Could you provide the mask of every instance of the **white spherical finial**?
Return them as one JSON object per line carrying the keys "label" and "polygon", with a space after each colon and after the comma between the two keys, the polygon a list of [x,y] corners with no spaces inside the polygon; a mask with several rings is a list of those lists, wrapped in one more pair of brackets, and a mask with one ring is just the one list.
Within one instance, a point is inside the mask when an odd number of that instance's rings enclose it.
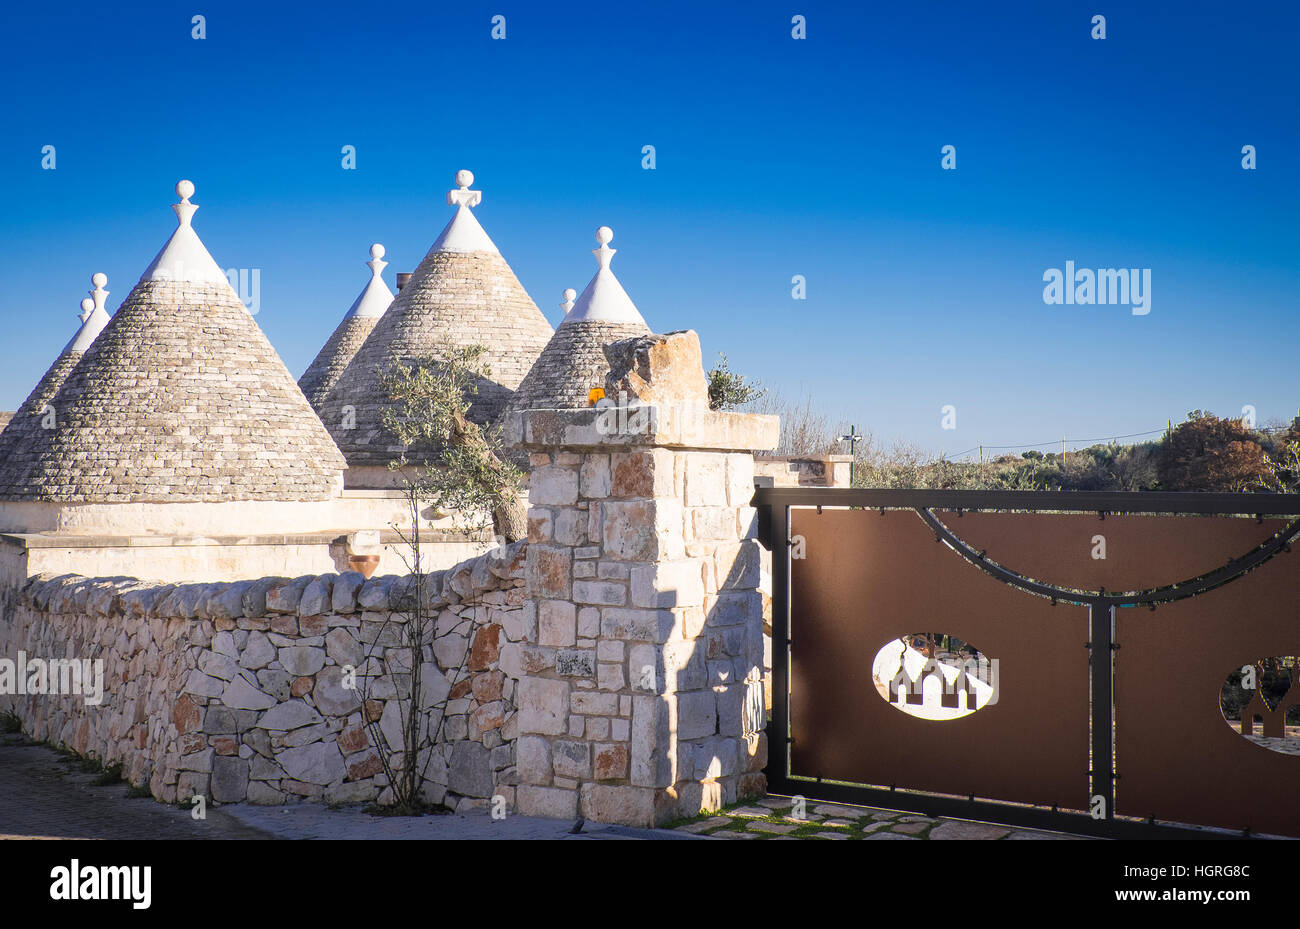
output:
{"label": "white spherical finial", "polygon": [[194,195],[195,189],[194,185],[191,181],[183,179],[177,183],[175,190],[178,196],[183,200],[187,200]]}
{"label": "white spherical finial", "polygon": [[370,248],[369,253],[372,259],[380,259],[384,258],[386,251],[385,247],[379,243],[374,243]]}
{"label": "white spherical finial", "polygon": [[572,301],[576,299],[577,293],[575,289],[571,288],[566,288],[563,292],[564,301]]}
{"label": "white spherical finial", "polygon": [[88,297],[82,300],[80,305],[84,315],[88,315],[95,309],[95,301]]}
{"label": "white spherical finial", "polygon": [[596,239],[599,245],[603,246],[608,244],[612,239],[614,234],[611,228],[607,226],[600,226],[596,232]]}
{"label": "white spherical finial", "polygon": [[455,174],[455,182],[461,189],[465,189],[471,186],[474,181],[474,176],[472,172],[468,170],[462,169]]}
{"label": "white spherical finial", "polygon": [[105,286],[107,282],[106,274],[102,272],[97,272],[92,275],[92,284],[97,288],[101,288]]}

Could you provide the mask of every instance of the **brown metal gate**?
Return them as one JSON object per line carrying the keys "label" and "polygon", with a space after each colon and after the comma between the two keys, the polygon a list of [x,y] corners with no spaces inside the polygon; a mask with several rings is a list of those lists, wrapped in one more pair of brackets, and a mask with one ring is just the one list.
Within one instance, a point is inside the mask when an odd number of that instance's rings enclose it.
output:
{"label": "brown metal gate", "polygon": [[[1300,759],[1252,744],[1229,728],[1218,703],[1227,673],[1269,655],[1300,655],[1300,563],[1287,554],[1300,528],[1300,497],[1285,495],[1026,493],[780,489],[758,491],[773,555],[773,701],[768,778],[773,791],[1110,835],[1188,835],[1170,824],[1192,824],[1245,832],[1300,835]],[[871,673],[872,657],[892,639],[923,630],[944,632],[997,660],[997,702],[953,721],[917,718],[884,700]]]}

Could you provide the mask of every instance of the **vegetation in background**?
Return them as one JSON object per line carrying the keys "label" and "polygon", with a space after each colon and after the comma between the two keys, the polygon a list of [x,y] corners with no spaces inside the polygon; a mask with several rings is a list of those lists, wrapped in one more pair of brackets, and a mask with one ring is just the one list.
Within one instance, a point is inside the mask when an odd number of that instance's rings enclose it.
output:
{"label": "vegetation in background", "polygon": [[[868,432],[854,450],[854,483],[855,487],[996,490],[1300,492],[1300,415],[1289,424],[1252,429],[1239,419],[1223,419],[1196,409],[1159,439],[1135,444],[1101,443],[1065,453],[1034,450],[977,461],[956,461],[929,454],[910,442],[886,446]],[[794,402],[775,391],[744,406],[748,412],[778,414],[781,418],[781,442],[775,454],[808,457],[847,452],[837,422],[815,409],[809,396]]]}
{"label": "vegetation in background", "polygon": [[1188,419],[1166,435],[1157,455],[1157,472],[1162,488],[1191,491],[1226,491],[1269,490],[1270,474],[1267,457],[1256,433],[1241,420],[1221,419],[1210,413],[1195,410],[1188,414]]}
{"label": "vegetation in background", "polygon": [[776,415],[780,417],[780,443],[773,453],[777,455],[804,457],[819,457],[837,452],[839,446],[833,421],[827,416],[814,408],[811,397],[805,396],[802,400],[794,401],[777,391],[766,392],[744,405],[744,411],[752,413]]}

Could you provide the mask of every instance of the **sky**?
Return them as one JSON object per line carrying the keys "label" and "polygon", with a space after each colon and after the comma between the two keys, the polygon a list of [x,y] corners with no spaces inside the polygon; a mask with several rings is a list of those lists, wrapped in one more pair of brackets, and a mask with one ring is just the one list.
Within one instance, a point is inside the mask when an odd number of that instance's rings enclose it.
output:
{"label": "sky", "polygon": [[[711,3],[393,3],[379,5],[230,3],[6,4],[0,15],[0,282],[0,409],[14,410],[73,334],[92,272],[105,271],[114,312],[172,231],[176,180],[197,185],[195,228],[221,267],[259,270],[258,322],[295,377],[303,372],[366,282],[369,244],[387,246],[386,280],[415,268],[453,212],[444,201],[456,169],[472,169],[484,199],[476,214],[541,310],[558,325],[562,290],[590,280],[596,226],[613,227],[614,269],[654,331],[696,329],[708,364],[725,351],[732,368],[878,438],[946,453],[1145,433],[1200,408],[1231,416],[1252,405],[1260,422],[1293,418],[1300,407],[1300,228],[1300,5],[1289,2],[1107,2]],[[1070,261],[1079,269],[1150,269],[1150,312],[1136,316],[1128,305],[1045,304],[1043,274]],[[194,14],[206,16],[206,39],[192,39]],[[1092,39],[1094,14],[1105,15],[1106,38]],[[1242,169],[1244,145],[1255,146],[1256,169]],[[356,169],[342,167],[345,145],[356,146]],[[941,167],[946,145],[955,146],[956,169]],[[655,146],[655,169],[643,169],[644,145]],[[792,37],[794,15],[804,16],[806,39]],[[496,15],[505,17],[505,39],[491,38]],[[41,167],[46,145],[55,146],[55,168]]]}

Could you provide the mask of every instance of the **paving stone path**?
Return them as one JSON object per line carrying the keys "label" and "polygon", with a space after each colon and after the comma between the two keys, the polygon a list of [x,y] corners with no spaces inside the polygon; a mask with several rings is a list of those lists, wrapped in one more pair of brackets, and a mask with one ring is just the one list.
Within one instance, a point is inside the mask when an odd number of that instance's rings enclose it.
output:
{"label": "paving stone path", "polygon": [[792,816],[794,798],[771,796],[759,800],[730,807],[718,813],[701,817],[673,827],[678,831],[711,838],[741,840],[809,839],[816,840],[1041,840],[1085,838],[1080,836],[940,817],[921,816],[900,811],[813,801],[806,801],[803,818]]}
{"label": "paving stone path", "polygon": [[59,839],[272,839],[271,833],[246,825],[219,808],[208,808],[205,820],[194,820],[189,809],[159,803],[151,797],[129,797],[127,784],[97,785],[98,774],[86,772],[76,759],[16,735],[0,735],[0,839],[17,838]]}

